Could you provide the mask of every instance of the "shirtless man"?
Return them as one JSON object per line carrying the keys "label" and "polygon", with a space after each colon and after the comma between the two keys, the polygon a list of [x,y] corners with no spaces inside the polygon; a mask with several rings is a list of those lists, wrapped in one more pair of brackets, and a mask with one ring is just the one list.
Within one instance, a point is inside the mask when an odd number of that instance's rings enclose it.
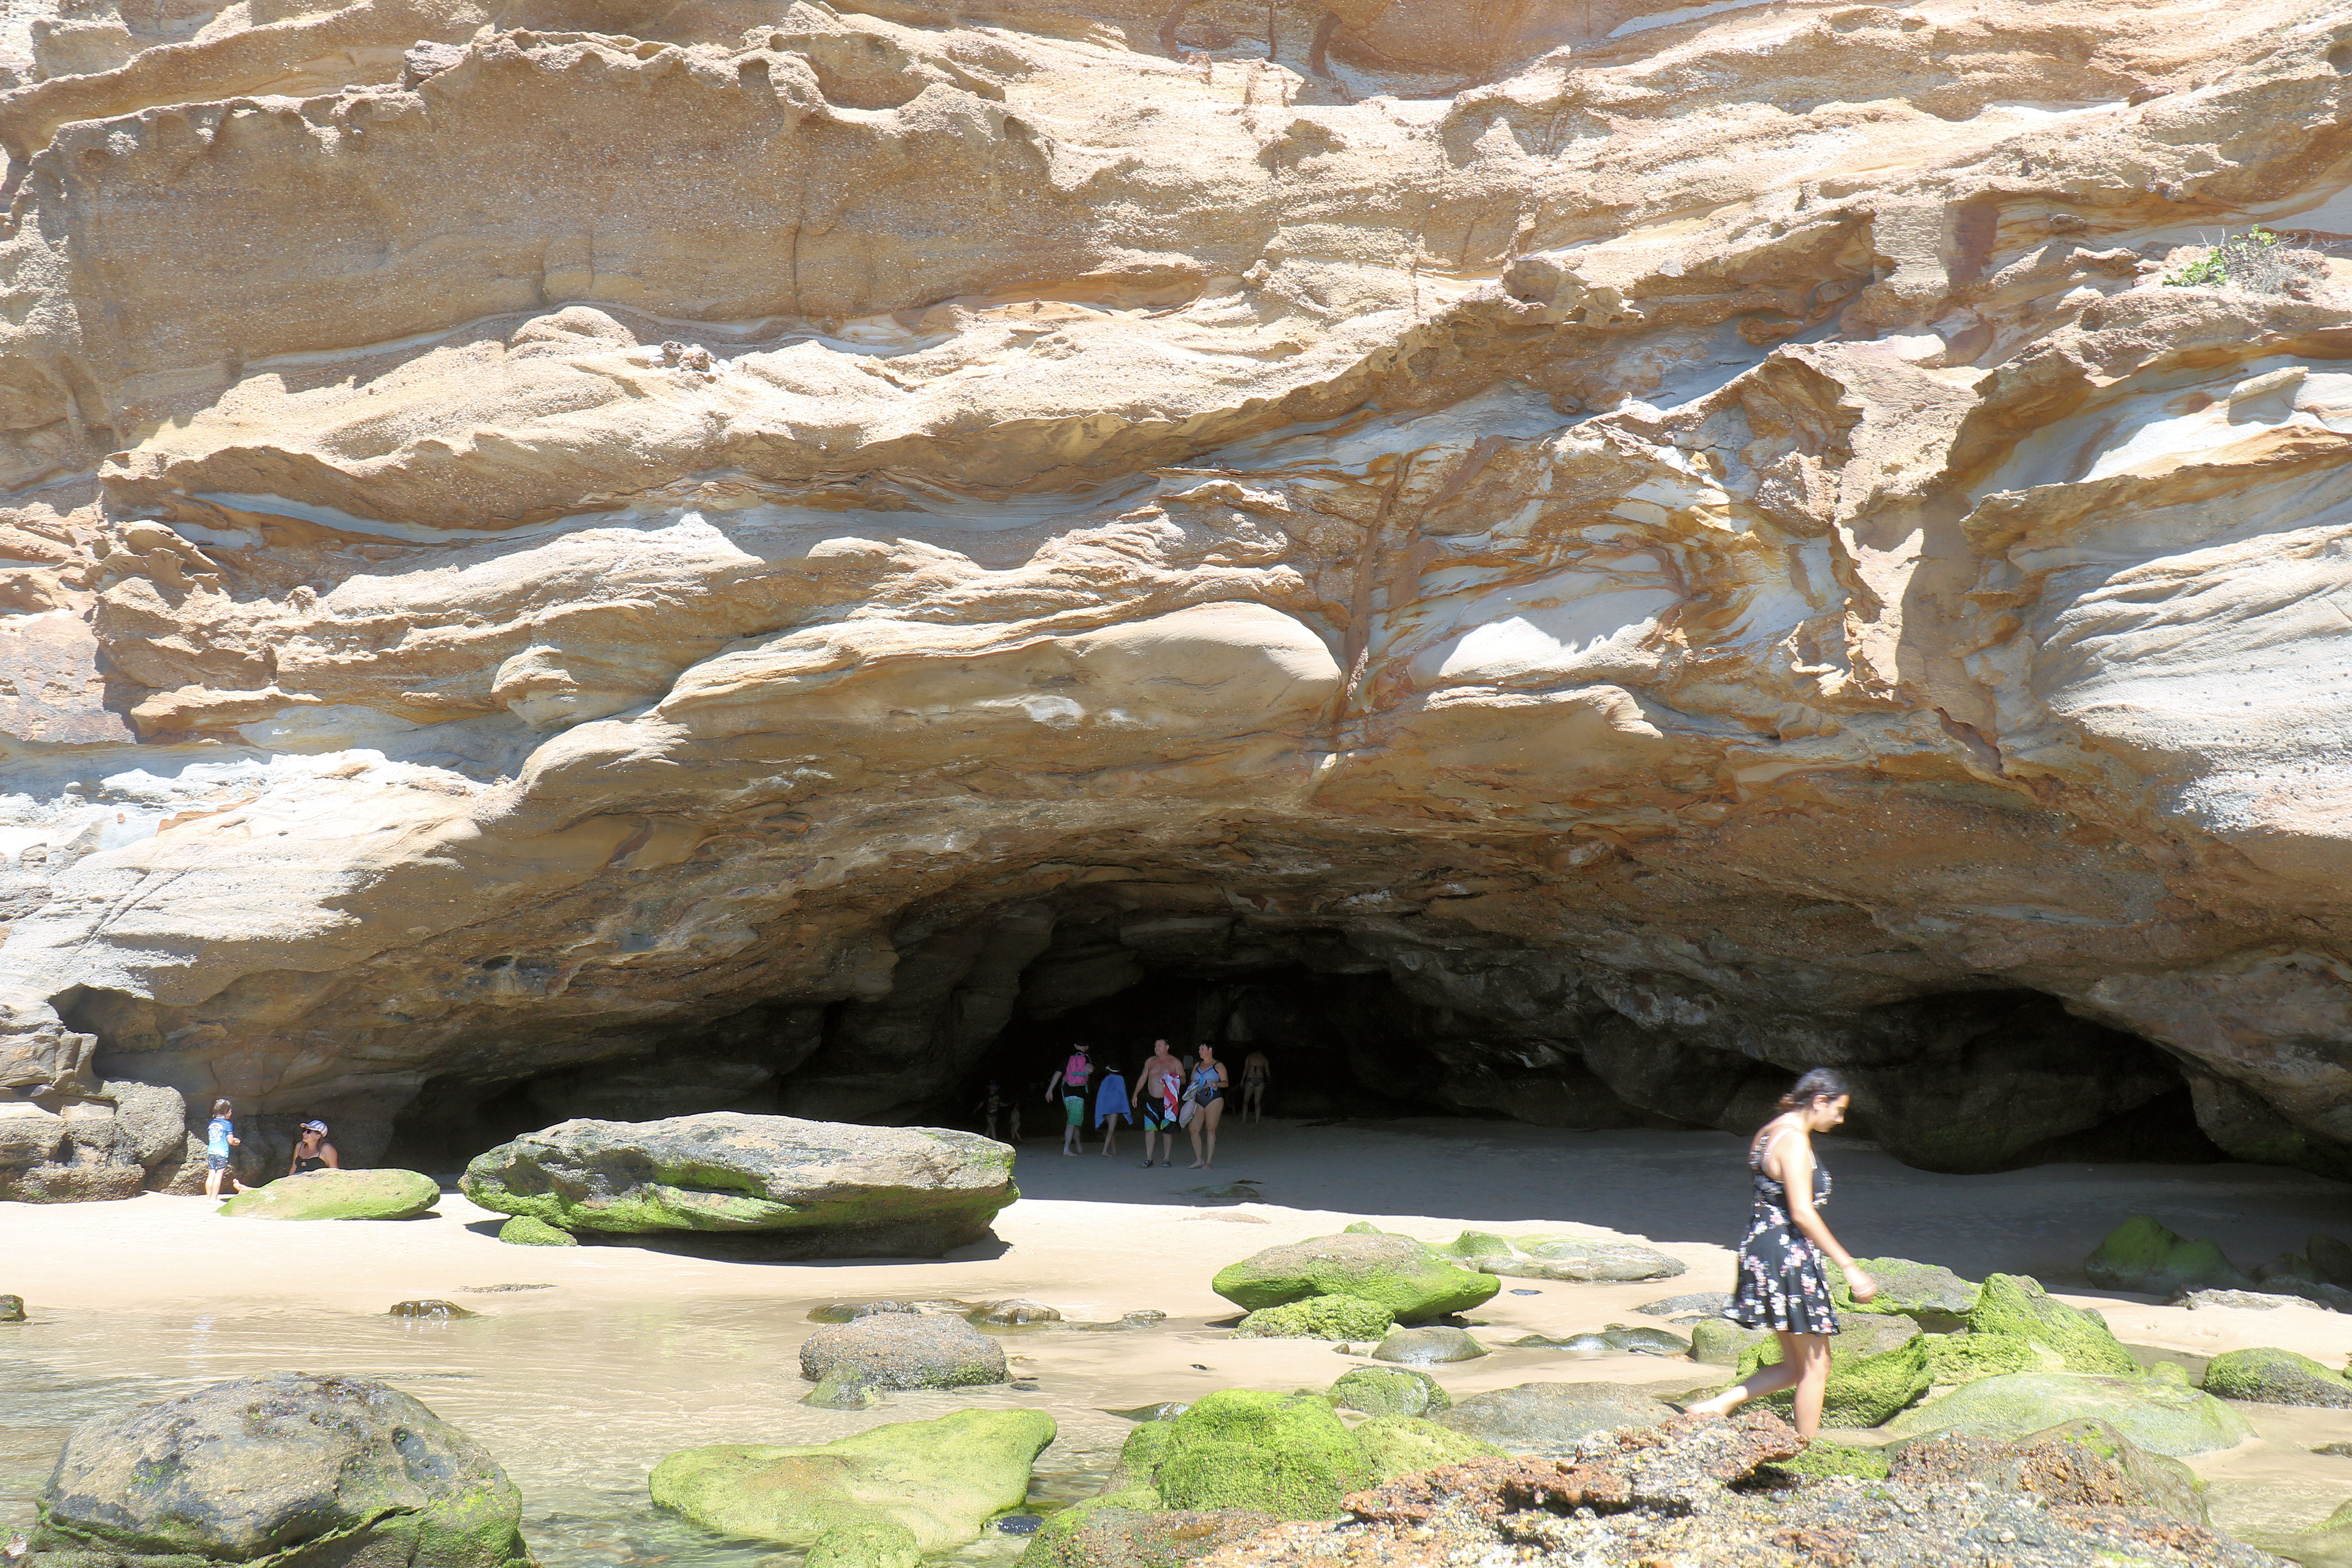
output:
{"label": "shirtless man", "polygon": [[1152,1055],[1138,1072],[1134,1106],[1137,1121],[1143,1131],[1146,1158],[1142,1164],[1147,1169],[1153,1163],[1155,1147],[1160,1148],[1162,1164],[1173,1167],[1174,1138],[1182,1095],[1183,1063],[1171,1053],[1167,1039],[1155,1040]]}
{"label": "shirtless man", "polygon": [[1243,1110],[1245,1121],[1262,1121],[1263,1097],[1270,1079],[1270,1062],[1262,1050],[1254,1048],[1243,1062],[1242,1076]]}

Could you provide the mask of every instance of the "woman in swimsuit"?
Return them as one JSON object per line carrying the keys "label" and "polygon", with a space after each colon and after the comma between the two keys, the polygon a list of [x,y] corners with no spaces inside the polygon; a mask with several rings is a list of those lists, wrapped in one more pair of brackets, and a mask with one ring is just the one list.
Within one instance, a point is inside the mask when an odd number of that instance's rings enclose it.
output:
{"label": "woman in swimsuit", "polygon": [[328,1124],[313,1120],[302,1123],[299,1140],[292,1152],[288,1175],[295,1175],[320,1169],[340,1169],[339,1155],[334,1146],[326,1141],[329,1131]]}
{"label": "woman in swimsuit", "polygon": [[1270,1079],[1270,1062],[1263,1051],[1255,1049],[1244,1059],[1242,1075],[1242,1109],[1246,1121],[1262,1121],[1263,1099]]}
{"label": "woman in swimsuit", "polygon": [[[1213,1047],[1204,1043],[1198,1047],[1198,1056],[1186,1093],[1192,1114],[1186,1119],[1196,1160],[1190,1168],[1200,1169],[1213,1167],[1216,1137],[1228,1077],[1225,1068],[1215,1060]],[[1206,1147],[1203,1151],[1203,1131],[1206,1134]]]}
{"label": "woman in swimsuit", "polygon": [[1173,1139],[1182,1099],[1183,1066],[1171,1053],[1166,1039],[1155,1040],[1153,1053],[1138,1073],[1137,1114],[1143,1131],[1146,1157],[1142,1167],[1150,1168],[1160,1139],[1166,1140],[1160,1163],[1172,1168]]}
{"label": "woman in swimsuit", "polygon": [[1841,1125],[1851,1104],[1850,1089],[1841,1073],[1819,1068],[1807,1072],[1779,1102],[1780,1111],[1752,1140],[1748,1159],[1754,1187],[1753,1222],[1738,1252],[1736,1289],[1726,1315],[1745,1328],[1771,1328],[1780,1342],[1781,1360],[1714,1396],[1686,1407],[1689,1414],[1727,1415],[1748,1399],[1794,1387],[1796,1433],[1809,1445],[1817,1436],[1830,1363],[1829,1336],[1839,1331],[1822,1256],[1838,1260],[1855,1301],[1874,1300],[1878,1288],[1832,1235],[1817,1210],[1830,1197],[1831,1178],[1815,1164],[1810,1138]]}

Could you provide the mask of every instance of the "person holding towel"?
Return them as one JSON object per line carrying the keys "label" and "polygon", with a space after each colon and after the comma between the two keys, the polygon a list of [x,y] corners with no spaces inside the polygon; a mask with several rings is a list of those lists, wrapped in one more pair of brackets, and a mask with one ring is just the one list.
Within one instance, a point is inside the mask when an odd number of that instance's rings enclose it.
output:
{"label": "person holding towel", "polygon": [[1102,1156],[1114,1156],[1116,1135],[1120,1123],[1130,1114],[1125,1079],[1115,1067],[1105,1070],[1096,1092],[1095,1124],[1103,1137]]}

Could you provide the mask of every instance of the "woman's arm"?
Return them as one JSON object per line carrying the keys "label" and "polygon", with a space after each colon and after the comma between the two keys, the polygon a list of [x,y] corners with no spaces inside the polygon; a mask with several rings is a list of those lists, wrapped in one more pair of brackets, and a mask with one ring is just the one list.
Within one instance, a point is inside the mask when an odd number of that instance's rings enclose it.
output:
{"label": "woman's arm", "polygon": [[293,1152],[290,1156],[286,1173],[290,1176],[296,1173],[300,1156],[300,1145],[299,1142],[295,1144]]}
{"label": "woman's arm", "polygon": [[340,1169],[340,1162],[337,1151],[331,1143],[322,1142],[319,1152],[329,1169]]}
{"label": "woman's arm", "polygon": [[1801,1131],[1796,1137],[1785,1141],[1778,1152],[1783,1168],[1780,1175],[1792,1224],[1840,1266],[1856,1301],[1868,1301],[1877,1295],[1876,1286],[1867,1274],[1856,1267],[1851,1255],[1841,1246],[1820,1215],[1812,1199],[1814,1166],[1809,1135]]}

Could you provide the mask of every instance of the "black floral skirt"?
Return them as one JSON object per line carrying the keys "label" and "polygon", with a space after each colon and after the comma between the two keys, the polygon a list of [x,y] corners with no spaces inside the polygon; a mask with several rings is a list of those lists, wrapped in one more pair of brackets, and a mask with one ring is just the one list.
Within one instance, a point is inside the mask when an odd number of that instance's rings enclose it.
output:
{"label": "black floral skirt", "polygon": [[1784,1207],[1759,1202],[1753,1225],[1738,1248],[1735,1290],[1726,1316],[1744,1327],[1808,1334],[1834,1334],[1839,1329],[1822,1256],[1813,1243],[1795,1230]]}

